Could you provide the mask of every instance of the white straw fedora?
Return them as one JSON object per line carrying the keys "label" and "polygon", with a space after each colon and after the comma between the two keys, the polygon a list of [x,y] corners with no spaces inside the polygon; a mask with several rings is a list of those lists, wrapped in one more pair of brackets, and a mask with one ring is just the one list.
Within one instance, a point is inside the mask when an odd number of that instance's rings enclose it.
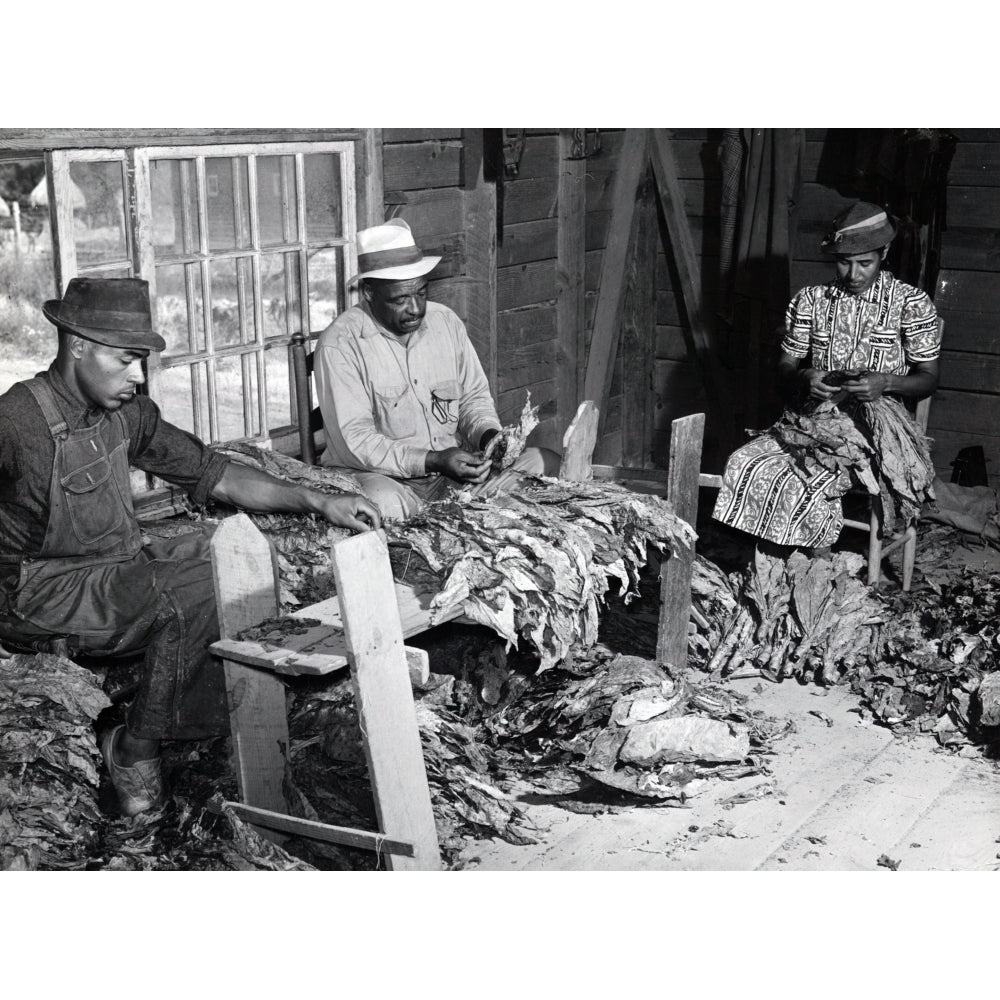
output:
{"label": "white straw fedora", "polygon": [[404,280],[422,276],[430,272],[441,260],[441,256],[425,256],[416,245],[408,224],[404,219],[394,218],[381,225],[359,231],[357,235],[359,273],[350,278],[349,285],[368,278],[393,280]]}

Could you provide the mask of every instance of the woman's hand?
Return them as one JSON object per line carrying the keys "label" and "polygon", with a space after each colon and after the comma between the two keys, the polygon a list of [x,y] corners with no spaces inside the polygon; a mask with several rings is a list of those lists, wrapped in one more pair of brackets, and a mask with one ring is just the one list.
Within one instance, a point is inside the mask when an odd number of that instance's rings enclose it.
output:
{"label": "woman's hand", "polygon": [[823,370],[815,369],[805,369],[799,373],[809,397],[814,399],[827,400],[838,394],[841,389],[825,384],[824,379],[828,372]]}
{"label": "woman's hand", "polygon": [[891,376],[878,372],[873,372],[845,382],[842,387],[849,395],[862,402],[871,402],[881,397],[889,387]]}

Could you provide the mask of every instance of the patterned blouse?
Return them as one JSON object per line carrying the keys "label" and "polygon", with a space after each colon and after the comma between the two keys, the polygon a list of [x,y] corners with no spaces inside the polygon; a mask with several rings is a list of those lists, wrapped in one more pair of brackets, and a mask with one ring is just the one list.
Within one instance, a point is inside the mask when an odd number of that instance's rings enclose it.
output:
{"label": "patterned blouse", "polygon": [[912,364],[936,360],[940,353],[940,328],[935,306],[926,293],[896,279],[888,271],[880,271],[871,287],[861,295],[849,294],[837,281],[803,288],[792,299],[786,311],[786,332],[780,348],[795,358],[810,358],[810,367],[826,371],[863,369],[897,375],[906,375]]}

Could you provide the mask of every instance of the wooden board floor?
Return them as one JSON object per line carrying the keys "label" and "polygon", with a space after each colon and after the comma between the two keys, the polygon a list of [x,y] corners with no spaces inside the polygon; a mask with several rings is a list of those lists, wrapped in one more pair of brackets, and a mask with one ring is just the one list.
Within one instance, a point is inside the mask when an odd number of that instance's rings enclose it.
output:
{"label": "wooden board floor", "polygon": [[[796,684],[743,681],[732,685],[750,697],[752,707],[795,721],[796,730],[777,743],[770,774],[716,784],[683,807],[635,806],[597,815],[579,815],[546,803],[527,790],[517,796],[542,831],[538,845],[515,846],[499,841],[470,841],[461,856],[466,868],[488,870],[672,870],[739,871],[769,870],[888,871],[880,857],[899,863],[898,870],[1000,870],[1000,767],[969,747],[958,754],[939,749],[931,737],[901,738],[864,720],[857,712],[859,701],[845,687],[829,690]],[[751,791],[761,797],[734,805],[724,800]],[[820,711],[832,724],[810,714]]]}

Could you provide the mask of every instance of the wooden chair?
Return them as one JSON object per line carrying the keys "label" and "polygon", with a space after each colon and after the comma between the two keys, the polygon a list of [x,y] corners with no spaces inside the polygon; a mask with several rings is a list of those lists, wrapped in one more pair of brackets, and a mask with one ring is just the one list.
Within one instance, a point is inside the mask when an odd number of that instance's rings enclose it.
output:
{"label": "wooden chair", "polygon": [[318,455],[323,449],[323,441],[317,446],[316,435],[324,429],[320,407],[313,405],[312,378],[314,367],[314,353],[306,350],[306,336],[300,331],[292,335],[290,347],[292,358],[294,379],[296,420],[298,429],[301,460],[308,464],[316,465]]}
{"label": "wooden chair", "polygon": [[[852,491],[848,496],[863,496],[869,501],[869,515],[866,521],[844,518],[843,523],[845,527],[868,532],[868,557],[867,582],[869,586],[880,583],[882,561],[898,549],[902,548],[902,591],[910,591],[916,551],[916,523],[911,522],[899,530],[886,532],[884,526],[884,511],[881,497]],[[915,421],[922,432],[927,433],[930,401],[929,397],[918,402],[914,416]]]}

